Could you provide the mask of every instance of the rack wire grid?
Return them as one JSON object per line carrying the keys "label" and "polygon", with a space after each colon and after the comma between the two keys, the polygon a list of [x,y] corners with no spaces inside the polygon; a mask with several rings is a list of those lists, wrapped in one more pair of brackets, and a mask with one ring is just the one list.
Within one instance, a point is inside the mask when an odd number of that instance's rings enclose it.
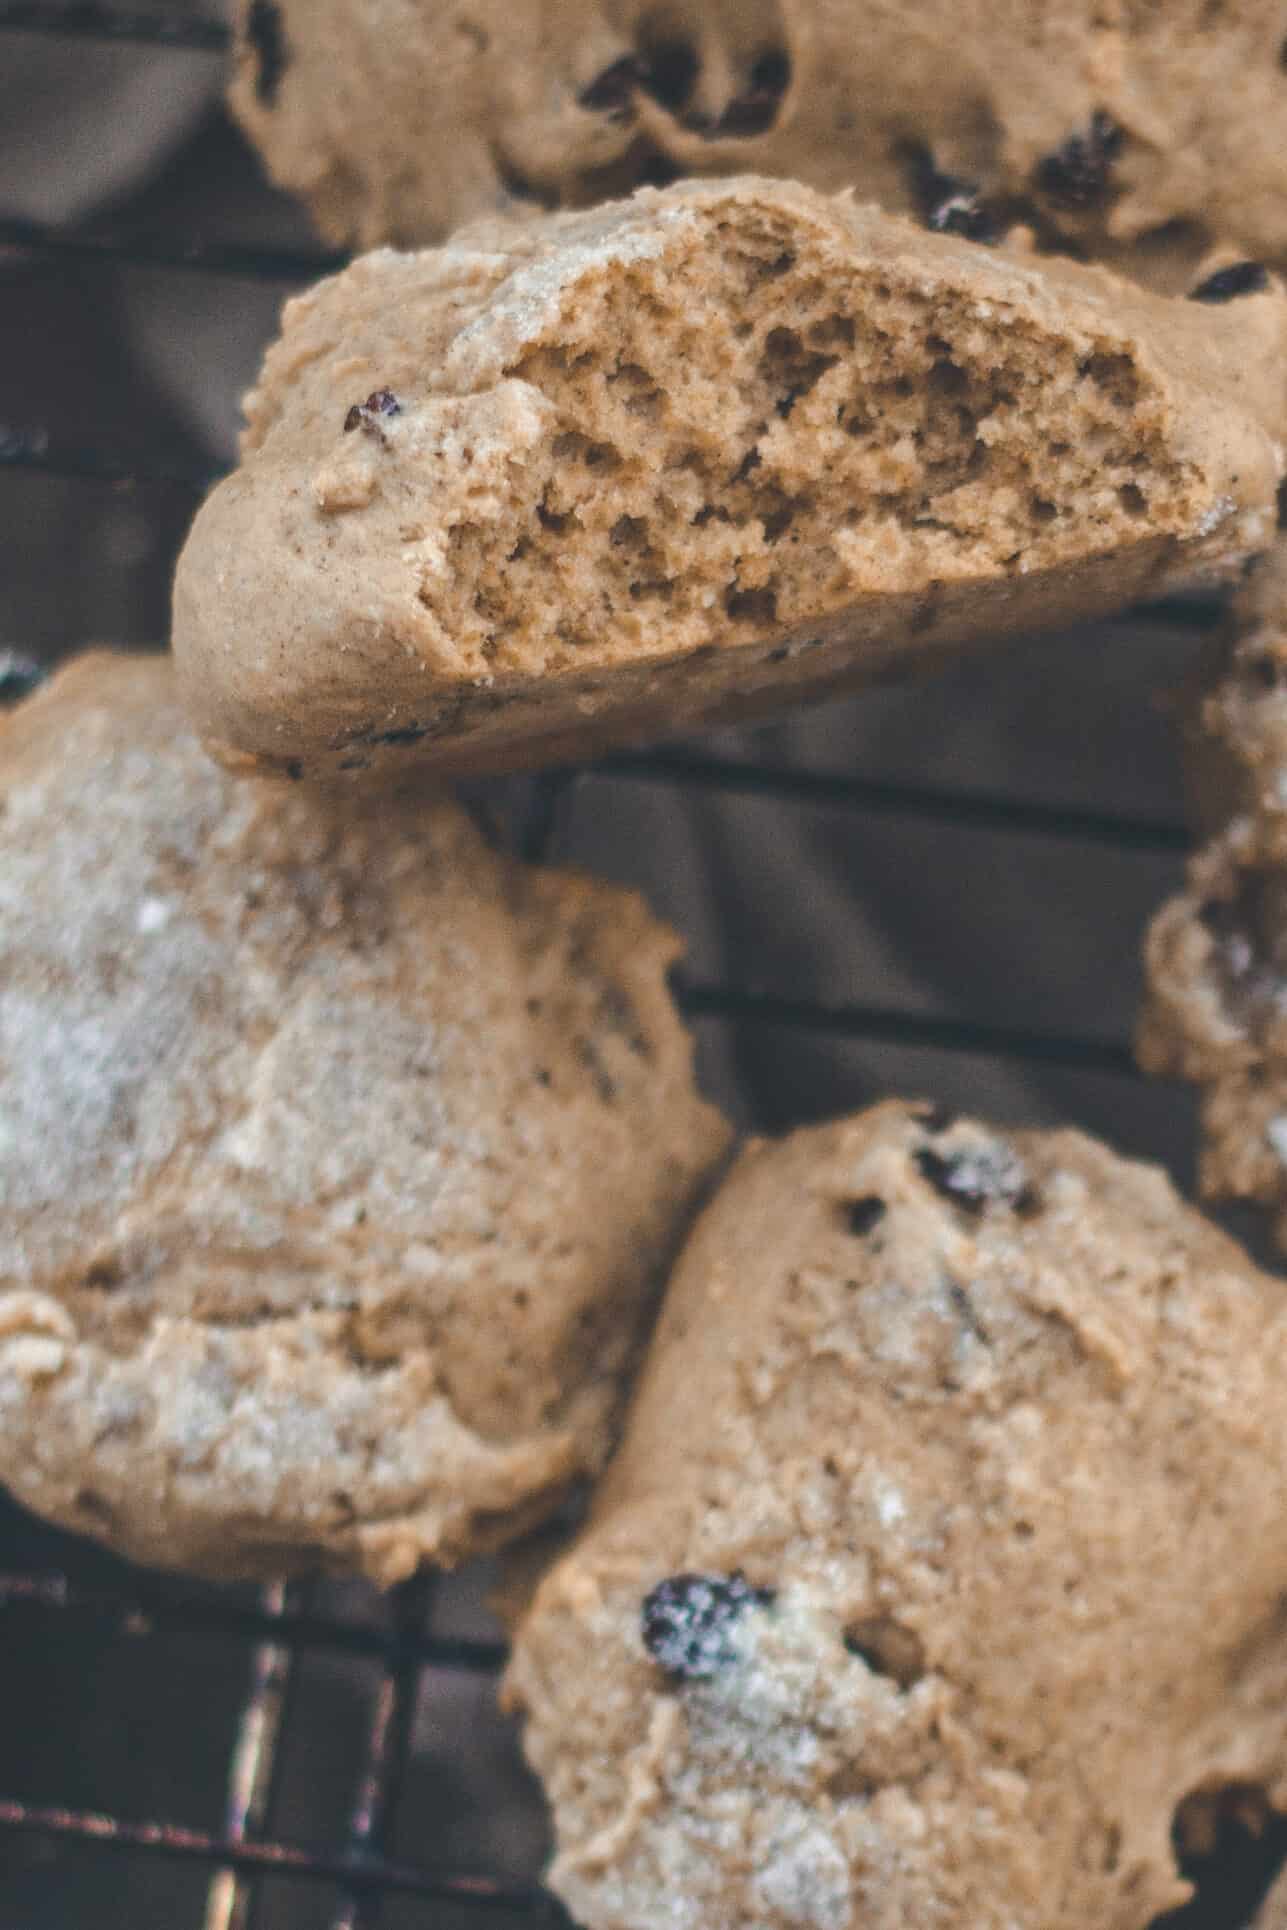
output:
{"label": "rack wire grid", "polygon": [[[137,1571],[0,1506],[0,1930],[268,1930],[554,1926],[566,1920],[536,1880],[542,1844],[539,1806],[503,1729],[493,1743],[507,1800],[523,1813],[518,1859],[481,1852],[468,1806],[496,1799],[457,1785],[459,1735],[476,1727],[505,1650],[477,1613],[477,1581],[421,1577],[383,1597],[355,1582],[220,1588]],[[676,981],[715,1087],[735,1069],[744,1124],[772,1128],[894,1088],[946,1092],[959,1101],[1033,1077],[1041,1109],[1101,1128],[1111,1123],[1130,1152],[1160,1152],[1187,1178],[1193,1154],[1192,1102],[1175,1090],[1136,1078],[1128,1039],[1139,923],[1178,876],[1187,842],[1162,721],[1148,719],[1143,759],[1155,776],[1103,786],[1104,766],[1088,756],[1079,795],[1031,770],[998,794],[974,783],[969,734],[952,770],[925,752],[948,713],[995,702],[996,673],[967,667],[898,700],[902,757],[867,756],[862,776],[848,769],[844,705],[825,766],[800,753],[810,737],[781,726],[626,754],[489,793],[526,857],[596,859],[604,796],[637,801],[644,881],[682,925],[684,907],[665,902],[678,854],[654,849],[652,804],[662,798],[714,814],[710,849],[754,860],[756,829],[799,813],[813,826],[839,825],[879,862],[855,873],[872,891],[909,866],[957,866],[964,839],[987,851],[970,873],[1014,894],[1034,869],[1082,879],[1082,925],[1094,923],[1097,866],[1135,881],[1107,898],[1111,931],[1084,947],[1086,980],[1111,956],[1120,984],[1092,984],[1069,1027],[1013,1018],[1014,994],[936,1010],[931,1000],[864,999],[812,981],[770,937],[781,924],[808,926],[807,907],[773,898],[740,923],[733,953],[746,968]],[[111,491],[144,518],[163,575],[213,468],[196,438],[78,435],[45,395],[0,386],[0,553],[11,566],[34,519],[18,489],[54,486],[48,514],[67,514],[71,491]],[[95,272],[206,276],[213,301],[232,302],[247,283],[302,284],[341,261],[315,246],[211,238],[134,218],[76,226],[42,224],[5,209],[0,197],[0,267],[10,288],[61,267],[58,299],[91,302]],[[207,62],[225,57],[228,31],[219,19],[60,0],[0,0],[0,49],[41,38]],[[1112,666],[1113,692],[1145,709],[1158,674],[1177,683],[1219,612],[1210,599],[1153,606],[1080,648],[1088,683]],[[1234,1801],[1194,1903],[1166,1921],[1176,1930],[1229,1930],[1246,1920],[1287,1842]],[[1061,642],[1029,646],[1013,676],[1037,692]],[[66,621],[41,640],[51,657],[76,647],[88,632],[74,597]],[[1012,957],[973,958],[972,988],[1016,980]],[[893,982],[887,960],[856,959],[850,981]],[[911,948],[957,943],[912,925]],[[330,1669],[344,1694],[317,1699]],[[1042,1013],[1041,988],[1019,1007]],[[879,721],[881,694],[862,700]]]}

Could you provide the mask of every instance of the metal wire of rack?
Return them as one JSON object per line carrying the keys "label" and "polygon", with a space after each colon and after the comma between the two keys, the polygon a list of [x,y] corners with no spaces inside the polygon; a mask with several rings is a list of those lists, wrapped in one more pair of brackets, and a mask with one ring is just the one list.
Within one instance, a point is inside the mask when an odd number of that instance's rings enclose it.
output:
{"label": "metal wire of rack", "polygon": [[[105,1582],[72,1541],[49,1535],[39,1564],[0,1574],[0,1624],[6,1642],[59,1643],[69,1628],[91,1628],[98,1639],[147,1645],[171,1637],[196,1644],[212,1638],[234,1645],[245,1681],[232,1724],[223,1812],[216,1826],[200,1828],[168,1816],[140,1819],[106,1808],[0,1795],[0,1862],[17,1843],[193,1865],[203,1874],[202,1904],[190,1930],[257,1930],[264,1884],[278,1880],[322,1890],[331,1930],[373,1930],[397,1898],[412,1899],[433,1923],[559,1923],[562,1915],[546,1893],[481,1869],[456,1870],[410,1859],[394,1845],[417,1698],[429,1668],[495,1678],[505,1655],[499,1642],[434,1631],[435,1581],[421,1577],[348,1617],[331,1613],[311,1586],[276,1583],[251,1595],[114,1569]],[[518,844],[535,861],[554,856],[578,786],[595,776],[924,824],[1168,856],[1184,851],[1188,834],[1179,822],[962,792],[922,782],[886,781],[686,748],[629,752],[536,781]],[[737,1027],[771,1026],[807,1034],[1133,1077],[1129,1044],[1120,1037],[1058,1032],[798,994],[747,982],[682,981],[679,998],[691,1018]],[[295,1839],[274,1824],[275,1791],[290,1734],[293,1686],[306,1657],[356,1658],[375,1671],[343,1837],[320,1844]],[[303,281],[335,268],[340,258],[319,250],[208,243],[161,232],[61,231],[0,212],[0,248],[21,258],[90,260],[181,273]],[[8,32],[169,48],[197,59],[220,55],[228,32],[219,20],[63,0],[0,0],[0,38]],[[70,479],[89,487],[154,487],[197,495],[213,478],[198,467],[140,461],[129,451],[63,442],[40,427],[19,430],[0,422],[0,469]],[[1205,628],[1216,614],[1211,603],[1187,603],[1140,614]]]}

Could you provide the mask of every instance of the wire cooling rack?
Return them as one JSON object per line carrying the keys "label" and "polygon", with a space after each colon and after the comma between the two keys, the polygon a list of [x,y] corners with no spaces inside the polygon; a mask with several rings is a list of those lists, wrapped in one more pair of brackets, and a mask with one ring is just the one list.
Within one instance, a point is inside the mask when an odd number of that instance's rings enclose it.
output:
{"label": "wire cooling rack", "polygon": [[[442,1584],[423,1576],[382,1598],[354,1585],[338,1605],[324,1584],[224,1589],[142,1574],[11,1513],[0,1513],[0,1652],[13,1682],[40,1669],[73,1703],[64,1723],[72,1739],[51,1774],[23,1776],[24,1744],[38,1739],[10,1734],[0,1762],[18,1780],[12,1794],[0,1781],[0,1930],[80,1930],[74,1914],[61,1915],[40,1880],[78,1858],[127,1860],[147,1870],[184,1870],[179,1890],[131,1891],[133,1916],[94,1916],[128,1930],[271,1930],[280,1922],[345,1930],[556,1925],[567,1921],[547,1893],[484,1867],[461,1866],[450,1839],[406,1794],[412,1737],[426,1682],[437,1672],[473,1681],[496,1678],[505,1657],[499,1641],[455,1633],[440,1618]],[[778,752],[732,755],[700,747],[632,752],[536,781],[516,841],[534,861],[558,855],[579,787],[595,779],[860,818],[867,824],[1046,842],[1050,849],[1148,854],[1175,864],[1188,843],[1182,824],[1156,816],[803,768]],[[676,986],[684,1010],[700,1025],[946,1055],[1130,1081],[1136,1076],[1125,1036],[1035,1028],[982,1014],[932,1012],[764,985],[751,972],[737,983],[694,976]],[[334,268],[341,258],[319,249],[205,241],[154,229],[55,229],[6,213],[0,198],[0,256],[35,263],[70,261],[184,274],[304,282]],[[360,1722],[345,1744],[346,1803],[321,1826],[290,1832],[280,1818],[284,1766],[292,1752],[300,1677],[319,1658],[361,1673]],[[52,477],[90,491],[175,492],[194,503],[213,475],[204,463],[154,458],[46,428],[38,413],[20,429],[0,421],[0,471]],[[157,1797],[143,1814],[94,1784],[87,1737],[106,1706],[96,1659],[133,1654],[135,1690],[106,1719],[129,1729],[131,1710],[193,1688],[193,1732],[141,1780]],[[20,35],[168,50],[193,60],[217,59],[227,51],[227,28],[215,19],[55,0],[0,0],[0,45]],[[1177,1930],[1233,1930],[1284,1848],[1280,1832],[1262,1832],[1258,1850],[1231,1824],[1237,1866],[1231,1889],[1206,1889],[1198,1905],[1171,1920]],[[181,1802],[182,1761],[196,1751],[218,1754],[222,1813],[193,1823]],[[1183,601],[1136,613],[1138,621],[1204,630],[1219,614],[1212,602]],[[34,1900],[28,1918],[3,1916],[5,1881],[21,1876]],[[213,1699],[196,1694],[214,1647],[225,1660]],[[114,1739],[137,1762],[151,1746],[147,1726]],[[298,1892],[309,1900],[278,1910],[281,1897]]]}

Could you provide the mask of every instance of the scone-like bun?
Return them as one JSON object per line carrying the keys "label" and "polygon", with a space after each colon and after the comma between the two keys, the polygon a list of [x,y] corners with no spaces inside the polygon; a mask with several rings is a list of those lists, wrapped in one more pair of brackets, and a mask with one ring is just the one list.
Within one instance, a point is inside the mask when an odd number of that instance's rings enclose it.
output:
{"label": "scone-like bun", "polygon": [[1197,818],[1209,837],[1190,862],[1186,889],[1164,905],[1152,923],[1145,944],[1146,998],[1139,1031],[1139,1057],[1146,1071],[1193,1080],[1202,1088],[1201,1184],[1208,1197],[1246,1197],[1273,1209],[1278,1241],[1287,1250],[1287,541],[1281,541],[1257,567],[1236,602],[1189,725],[1188,765]]}
{"label": "scone-like bun", "polygon": [[1282,53],[1287,22],[1282,0],[1174,0],[1142,8],[1080,0],[916,0],[697,0],[662,8],[646,0],[333,0],[241,0],[233,106],[279,182],[306,196],[323,231],[336,240],[409,245],[435,240],[462,220],[505,207],[580,206],[657,177],[659,169],[725,175],[749,170],[800,179],[827,190],[855,184],[863,197],[983,231],[1018,200],[1052,226],[1092,246],[1178,224],[1227,236],[1250,255],[1287,257],[1283,178],[1287,115]]}
{"label": "scone-like bun", "polygon": [[406,256],[379,251],[291,304],[249,404],[242,463],[201,509],[177,569],[173,639],[189,701],[212,750],[236,762],[325,773],[418,759],[449,771],[560,759],[647,730],[767,707],[980,635],[1101,611],[1188,577],[1220,574],[1271,540],[1280,472],[1287,301],[1278,283],[1222,308],[1142,296],[1100,270],[1019,260],[788,184],[748,180],[651,191],[592,214],[477,228],[441,250]]}
{"label": "scone-like bun", "polygon": [[1184,1897],[1169,1836],[1176,1804],[1195,1787],[1246,1779],[1279,1794],[1286,1763],[1287,1405],[1281,1397],[1287,1311],[1281,1286],[1179,1199],[1164,1176],[1073,1132],[1012,1134],[892,1103],[744,1153],[692,1234],[666,1299],[623,1438],[581,1539],[544,1580],[519,1634],[507,1685],[555,1813],[554,1887],[587,1930],[921,1930],[1138,1930]]}
{"label": "scone-like bun", "polygon": [[678,943],[633,894],[499,857],[455,804],[424,790],[338,804],[283,784],[238,783],[207,760],[185,724],[167,661],[91,654],[71,665],[0,727],[0,1478],[27,1507],[142,1560],[226,1576],[348,1565],[391,1583],[425,1560],[449,1562],[520,1532],[607,1455],[625,1376],[653,1311],[660,1273],[726,1133],[692,1087],[689,1043],[665,990]]}
{"label": "scone-like bun", "polygon": [[1190,859],[1186,889],[1166,903],[1154,918],[1145,942],[1146,997],[1139,1028],[1138,1055],[1145,1072],[1191,1080],[1201,1088],[1200,1184],[1206,1197],[1242,1197],[1271,1208],[1278,1242],[1287,1251],[1287,859],[1282,816],[1241,814]]}
{"label": "scone-like bun", "polygon": [[1200,690],[1186,720],[1187,773],[1195,820],[1204,830],[1217,830],[1242,811],[1259,816],[1262,833],[1287,863],[1287,538],[1281,536],[1254,568],[1232,602],[1230,614],[1202,669]]}

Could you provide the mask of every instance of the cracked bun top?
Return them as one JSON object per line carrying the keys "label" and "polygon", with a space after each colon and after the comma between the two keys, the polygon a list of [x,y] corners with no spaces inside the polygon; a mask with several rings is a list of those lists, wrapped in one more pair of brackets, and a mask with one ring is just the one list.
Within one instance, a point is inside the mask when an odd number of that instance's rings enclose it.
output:
{"label": "cracked bun top", "polygon": [[146,1561],[223,1575],[277,1574],[327,1563],[396,1581],[425,1559],[450,1562],[526,1528],[607,1456],[626,1376],[697,1191],[727,1135],[693,1088],[690,1045],[665,986],[679,943],[632,893],[504,858],[444,795],[406,784],[377,800],[329,800],[299,784],[237,781],[208,761],[184,721],[169,661],[95,654],[78,659],[0,724],[0,1479],[33,1510]]}
{"label": "cracked bun top", "polygon": [[945,1930],[1137,1930],[1184,1899],[1171,1840],[1172,1815],[1189,1791],[1238,1781],[1287,1795],[1287,1638],[1280,1607],[1287,1570],[1287,1411],[1281,1397],[1287,1313],[1282,1287],[1178,1197],[1165,1177],[1075,1132],[1000,1132],[976,1121],[893,1103],[745,1151],[694,1229],[674,1275],[622,1438],[583,1533],[543,1580],[518,1634],[508,1685],[555,1813],[554,1887],[587,1930],[906,1930],[910,1924]]}

